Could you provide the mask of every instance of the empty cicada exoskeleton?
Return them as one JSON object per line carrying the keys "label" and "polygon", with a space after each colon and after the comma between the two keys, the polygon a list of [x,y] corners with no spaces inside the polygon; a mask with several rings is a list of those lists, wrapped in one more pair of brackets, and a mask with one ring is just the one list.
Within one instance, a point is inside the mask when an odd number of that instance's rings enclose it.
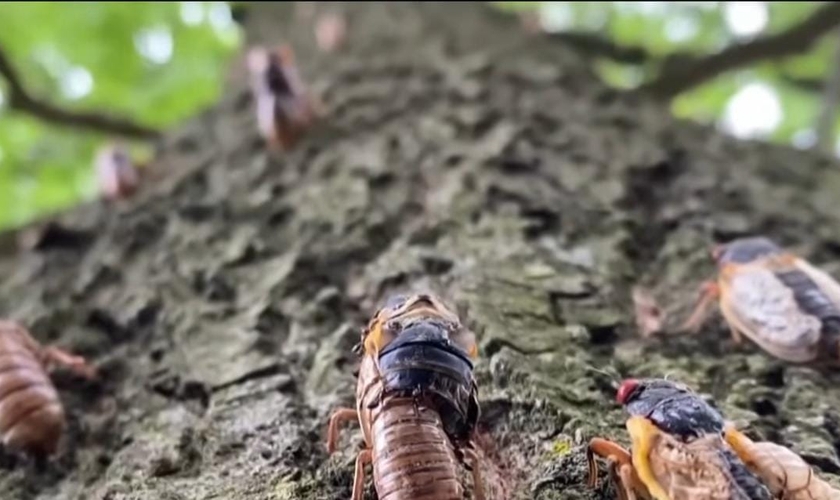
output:
{"label": "empty cicada exoskeleton", "polygon": [[601,438],[591,439],[588,449],[588,457],[591,487],[596,487],[598,472],[595,456],[604,457],[608,463],[608,472],[621,500],[634,499],[638,496],[660,500],[772,500],[770,492],[729,447],[723,437],[724,420],[720,414],[705,401],[682,384],[660,379],[628,379],[621,383],[616,399],[631,416],[625,424],[632,441],[631,452],[615,443]]}
{"label": "empty cicada exoskeleton", "polygon": [[775,443],[762,441],[756,443],[735,428],[731,423],[727,423],[725,430],[725,439],[740,458],[769,487],[775,498],[787,500],[840,500],[840,491],[816,475],[811,466],[803,459],[791,450]]}
{"label": "empty cicada exoskeleton", "polygon": [[462,500],[465,494],[459,471],[462,464],[472,468],[475,499],[483,499],[483,488],[473,445],[473,436],[479,416],[479,406],[473,372],[473,363],[477,350],[473,333],[461,325],[458,317],[432,294],[392,297],[375,315],[362,335],[363,356],[358,377],[355,409],[346,408],[336,410],[329,421],[328,448],[332,454],[337,442],[339,425],[344,421],[359,419],[367,447],[357,457],[352,500],[362,500],[366,465],[372,462],[374,483],[379,498],[391,500]]}
{"label": "empty cicada exoskeleton", "polygon": [[87,379],[95,378],[95,371],[80,357],[69,354],[55,347],[43,347],[19,324],[8,321],[0,321],[0,432],[4,446],[12,450],[26,452],[41,459],[55,453],[65,426],[65,415],[63,407],[47,371],[56,365],[63,365]]}
{"label": "empty cicada exoskeleton", "polygon": [[140,181],[140,174],[123,146],[114,143],[106,145],[99,149],[95,157],[95,166],[101,194],[111,200],[128,197],[137,191]]}
{"label": "empty cicada exoskeleton", "polygon": [[840,285],[829,275],[800,257],[785,251],[765,237],[741,238],[715,247],[712,252],[718,267],[717,280],[704,283],[702,296],[695,310],[683,327],[694,331],[703,323],[714,301],[719,299],[720,309],[736,343],[741,342],[741,334],[745,335],[764,350],[782,360],[794,363],[825,362],[832,365],[840,360]]}
{"label": "empty cicada exoskeleton", "polygon": [[251,89],[254,100],[258,129],[271,148],[279,146],[283,150],[291,149],[313,124],[321,113],[320,101],[308,91],[297,69],[293,49],[285,44],[271,51],[261,47],[253,47],[248,54],[248,66],[251,77]]}

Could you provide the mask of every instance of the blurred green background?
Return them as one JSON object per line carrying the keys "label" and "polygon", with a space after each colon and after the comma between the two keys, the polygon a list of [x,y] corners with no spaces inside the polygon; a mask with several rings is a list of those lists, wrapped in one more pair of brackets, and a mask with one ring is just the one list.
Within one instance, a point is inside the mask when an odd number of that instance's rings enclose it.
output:
{"label": "blurred green background", "polygon": [[[122,116],[140,124],[165,131],[218,100],[230,62],[240,48],[242,34],[232,18],[230,2],[110,3],[42,3],[0,3],[0,47],[15,67],[29,92],[66,109],[97,110]],[[790,27],[813,13],[820,3],[770,2],[611,2],[589,3],[557,2],[490,2],[495,7],[523,18],[523,26],[547,33],[596,33],[619,45],[641,49],[647,56],[641,63],[625,64],[606,57],[592,57],[599,74],[610,84],[628,90],[656,75],[662,59],[676,52],[700,56]],[[824,100],[823,86],[835,70],[840,35],[827,34],[805,54],[780,60],[769,59],[725,74],[670,100],[676,116],[712,123],[736,137],[765,139],[809,149],[817,143],[816,125]],[[14,227],[99,196],[92,166],[92,154],[108,135],[53,125],[8,107],[6,81],[0,76],[0,230]],[[836,114],[831,123],[830,152],[837,150]]]}
{"label": "blurred green background", "polygon": [[[129,118],[138,123],[161,129],[175,126],[218,99],[229,59],[237,52],[241,36],[227,3],[190,2],[88,3],[35,2],[31,3],[0,3],[0,46],[14,65],[30,93],[70,109],[98,110]],[[99,195],[91,160],[96,148],[110,136],[84,130],[56,126],[5,107],[4,93],[0,92],[0,229],[26,223],[36,217],[69,207]]]}

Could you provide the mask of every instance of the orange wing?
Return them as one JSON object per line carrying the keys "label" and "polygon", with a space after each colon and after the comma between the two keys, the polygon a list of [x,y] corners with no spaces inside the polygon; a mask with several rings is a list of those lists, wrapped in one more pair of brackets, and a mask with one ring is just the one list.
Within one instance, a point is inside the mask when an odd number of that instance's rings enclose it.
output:
{"label": "orange wing", "polygon": [[813,469],[805,460],[788,448],[769,441],[754,442],[745,435],[737,430],[732,424],[728,424],[725,433],[725,439],[742,460],[751,469],[759,476],[777,498],[782,498],[792,500],[840,500],[840,490],[834,488],[828,483],[816,475]]}
{"label": "orange wing", "polygon": [[781,359],[793,362],[807,362],[816,358],[821,336],[822,323],[818,318],[802,311],[796,301],[793,291],[782,282],[773,271],[761,263],[746,265],[728,265],[721,274],[721,311],[731,326],[748,337],[765,350]]}

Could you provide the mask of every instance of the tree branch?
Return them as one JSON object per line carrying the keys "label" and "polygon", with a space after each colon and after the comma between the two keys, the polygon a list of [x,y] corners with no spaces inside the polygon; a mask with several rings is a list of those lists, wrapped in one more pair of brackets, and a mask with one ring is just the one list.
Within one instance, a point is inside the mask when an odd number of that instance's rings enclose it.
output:
{"label": "tree branch", "polygon": [[[830,154],[834,148],[837,111],[840,104],[840,38],[838,38],[833,61],[834,68],[829,78],[824,87],[822,99],[822,107],[815,127],[817,136],[816,148],[825,153]],[[836,31],[834,36],[840,36],[840,31]]]}
{"label": "tree branch", "polygon": [[714,54],[695,59],[693,63],[676,68],[671,71],[661,71],[659,77],[644,85],[639,89],[666,99],[677,95],[729,71],[753,64],[766,59],[776,59],[799,54],[808,51],[818,39],[840,24],[840,3],[829,2],[817,9],[803,21],[783,32],[758,38],[749,42],[732,45]]}
{"label": "tree branch", "polygon": [[[602,57],[621,63],[638,65],[653,64],[659,67],[659,75],[638,89],[664,99],[668,99],[708,81],[726,72],[750,65],[766,59],[775,59],[805,53],[817,40],[840,24],[840,3],[830,2],[817,9],[805,20],[783,32],[758,38],[748,42],[732,45],[714,54],[704,55],[687,52],[675,52],[663,58],[657,57],[641,46],[624,46],[596,33],[582,32],[568,32],[547,34],[550,38],[557,40],[593,57]],[[821,82],[788,81],[798,87],[818,91],[822,89]]]}
{"label": "tree branch", "polygon": [[48,122],[59,125],[82,128],[140,139],[152,139],[159,136],[159,132],[151,128],[140,125],[126,119],[110,116],[95,112],[78,111],[65,109],[32,96],[25,88],[18,73],[12,64],[4,50],[0,46],[0,73],[6,80],[8,84],[8,94],[7,99],[9,108],[23,113],[27,113]]}
{"label": "tree branch", "polygon": [[819,92],[825,88],[826,80],[821,78],[798,77],[782,71],[779,76],[780,80],[784,83],[803,91],[810,92]]}
{"label": "tree branch", "polygon": [[597,34],[588,32],[576,31],[572,32],[548,33],[549,38],[559,41],[580,51],[596,57],[603,57],[620,63],[633,64],[644,64],[655,59],[646,48],[639,46],[627,46],[619,44],[608,38]]}

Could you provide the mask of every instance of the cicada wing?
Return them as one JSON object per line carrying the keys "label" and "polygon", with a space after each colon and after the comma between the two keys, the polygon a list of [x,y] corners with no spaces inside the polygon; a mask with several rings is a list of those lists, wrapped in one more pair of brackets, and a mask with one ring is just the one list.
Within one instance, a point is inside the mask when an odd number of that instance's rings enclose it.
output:
{"label": "cicada wing", "polygon": [[[659,483],[668,490],[672,499],[737,500],[752,500],[759,498],[769,498],[769,492],[756,491],[757,495],[749,495],[732,474],[732,465],[725,451],[725,443],[719,435],[707,435],[687,443],[663,433],[651,454],[652,467]],[[764,497],[759,493],[767,493]],[[732,453],[732,458],[737,459]]]}
{"label": "cicada wing", "polygon": [[771,442],[754,442],[752,459],[757,473],[764,479],[773,492],[780,495],[786,492],[792,492],[807,488],[810,481],[812,472],[810,466],[802,459],[790,450],[786,448]]}
{"label": "cicada wing", "polygon": [[793,291],[784,284],[771,270],[758,266],[740,266],[722,280],[721,293],[721,311],[731,325],[768,352],[781,359],[795,363],[811,361],[815,358],[820,340],[822,324],[819,319],[802,311],[796,301]]}
{"label": "cicada wing", "polygon": [[811,466],[803,459],[790,449],[775,443],[767,441],[754,442],[733,427],[726,430],[726,439],[739,456],[749,467],[770,489],[775,498],[806,499],[827,499],[840,498],[840,491],[834,490],[826,483],[816,476]]}
{"label": "cicada wing", "polygon": [[829,299],[840,309],[840,284],[830,275],[824,271],[814,266],[804,259],[800,258],[794,258],[794,266],[809,276]]}

